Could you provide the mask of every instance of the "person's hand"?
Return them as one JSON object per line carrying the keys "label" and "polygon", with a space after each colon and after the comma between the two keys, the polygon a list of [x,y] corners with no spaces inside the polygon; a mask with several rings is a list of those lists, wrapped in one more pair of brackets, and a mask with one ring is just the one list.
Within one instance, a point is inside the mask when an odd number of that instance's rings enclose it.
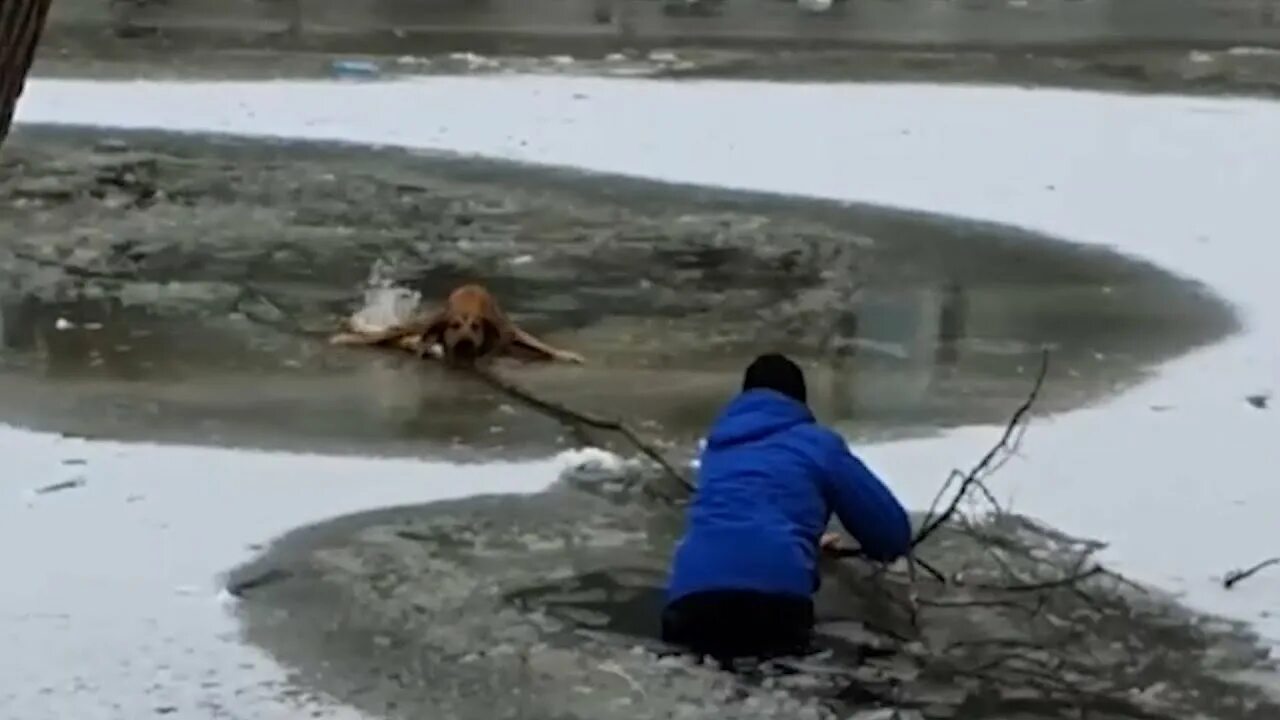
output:
{"label": "person's hand", "polygon": [[822,551],[830,553],[836,553],[844,549],[844,545],[842,540],[842,536],[839,533],[829,532],[822,535],[819,542],[819,546]]}

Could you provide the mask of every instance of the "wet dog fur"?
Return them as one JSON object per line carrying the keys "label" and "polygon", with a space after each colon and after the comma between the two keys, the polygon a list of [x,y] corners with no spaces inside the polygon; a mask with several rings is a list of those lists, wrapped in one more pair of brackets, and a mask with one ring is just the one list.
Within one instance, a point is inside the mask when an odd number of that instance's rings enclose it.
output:
{"label": "wet dog fur", "polygon": [[504,355],[527,359],[554,361],[580,364],[585,361],[581,355],[551,346],[522,329],[506,316],[495,297],[482,285],[473,283],[461,286],[450,292],[441,310],[421,316],[401,325],[388,328],[363,328],[349,322],[346,330],[331,337],[330,343],[345,345],[391,346],[412,352],[423,357],[437,354],[450,364],[469,365]]}

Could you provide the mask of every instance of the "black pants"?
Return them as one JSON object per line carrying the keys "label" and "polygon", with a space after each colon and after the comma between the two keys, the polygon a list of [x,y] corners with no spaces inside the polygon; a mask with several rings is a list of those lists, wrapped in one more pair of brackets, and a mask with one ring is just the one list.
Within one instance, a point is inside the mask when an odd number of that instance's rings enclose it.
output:
{"label": "black pants", "polygon": [[681,598],[669,604],[662,613],[662,633],[664,641],[723,662],[745,657],[766,658],[805,653],[808,649],[814,622],[813,602],[807,598],[747,591],[727,590],[695,593]]}

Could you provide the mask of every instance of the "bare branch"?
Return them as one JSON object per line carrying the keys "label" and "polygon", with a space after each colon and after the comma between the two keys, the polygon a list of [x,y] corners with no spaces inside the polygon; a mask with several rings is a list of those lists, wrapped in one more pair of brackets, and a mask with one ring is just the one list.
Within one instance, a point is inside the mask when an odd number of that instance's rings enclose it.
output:
{"label": "bare branch", "polygon": [[948,580],[945,574],[929,563],[918,557],[913,555],[912,558],[915,563],[941,583],[946,584]]}
{"label": "bare branch", "polygon": [[1015,449],[1020,438],[1024,419],[1034,404],[1042,388],[1049,366],[1049,351],[1046,347],[1042,352],[1041,364],[1033,386],[1028,396],[1010,418],[1000,439],[965,476],[948,507],[937,517],[925,524],[912,542],[912,548],[917,547],[953,517],[962,501],[973,487],[981,483],[981,475],[992,468],[993,463],[1002,462],[1001,452],[1007,453]]}
{"label": "bare branch", "polygon": [[964,473],[957,469],[953,469],[934,497],[927,511],[921,524],[922,528],[929,526],[934,518],[936,510],[948,491],[957,480],[963,481],[965,477]]}
{"label": "bare branch", "polygon": [[580,412],[541,397],[522,387],[502,378],[488,369],[477,366],[470,368],[475,376],[497,389],[537,410],[568,424],[582,426],[619,433],[641,452],[656,463],[688,493],[693,493],[694,485],[680,473],[658,450],[638,436],[636,432],[620,420],[600,417]]}
{"label": "bare branch", "polygon": [[1074,586],[1084,580],[1104,573],[1103,567],[1095,566],[1089,569],[1060,578],[1036,582],[1024,582],[1009,584],[977,584],[972,586],[984,589],[1005,592],[1030,592]]}
{"label": "bare branch", "polygon": [[[938,581],[944,584],[948,582],[947,577],[944,573],[931,564],[916,556],[912,555],[907,561],[913,562]],[[833,557],[845,559],[861,559],[871,561],[860,548],[839,548],[841,549],[826,550],[825,552]]]}
{"label": "bare branch", "polygon": [[1255,564],[1254,566],[1241,570],[1235,570],[1227,573],[1223,580],[1223,588],[1230,589],[1240,582],[1271,566],[1280,564],[1280,557],[1274,557]]}

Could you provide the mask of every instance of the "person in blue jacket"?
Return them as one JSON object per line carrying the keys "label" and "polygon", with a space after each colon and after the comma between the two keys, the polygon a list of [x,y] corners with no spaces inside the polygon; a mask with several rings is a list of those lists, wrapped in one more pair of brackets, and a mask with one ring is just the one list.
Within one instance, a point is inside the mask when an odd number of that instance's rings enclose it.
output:
{"label": "person in blue jacket", "polygon": [[822,548],[834,548],[838,537],[825,533],[832,511],[870,559],[887,562],[909,553],[912,533],[907,512],[884,483],[853,454],[838,433],[818,423],[807,405],[804,372],[786,356],[772,353],[758,356],[745,371],[741,392],[726,405],[707,435],[695,495],[687,511],[685,533],[674,551],[661,619],[663,640],[724,662],[740,657],[766,658],[806,652],[814,622],[812,597],[819,586],[817,557]]}

